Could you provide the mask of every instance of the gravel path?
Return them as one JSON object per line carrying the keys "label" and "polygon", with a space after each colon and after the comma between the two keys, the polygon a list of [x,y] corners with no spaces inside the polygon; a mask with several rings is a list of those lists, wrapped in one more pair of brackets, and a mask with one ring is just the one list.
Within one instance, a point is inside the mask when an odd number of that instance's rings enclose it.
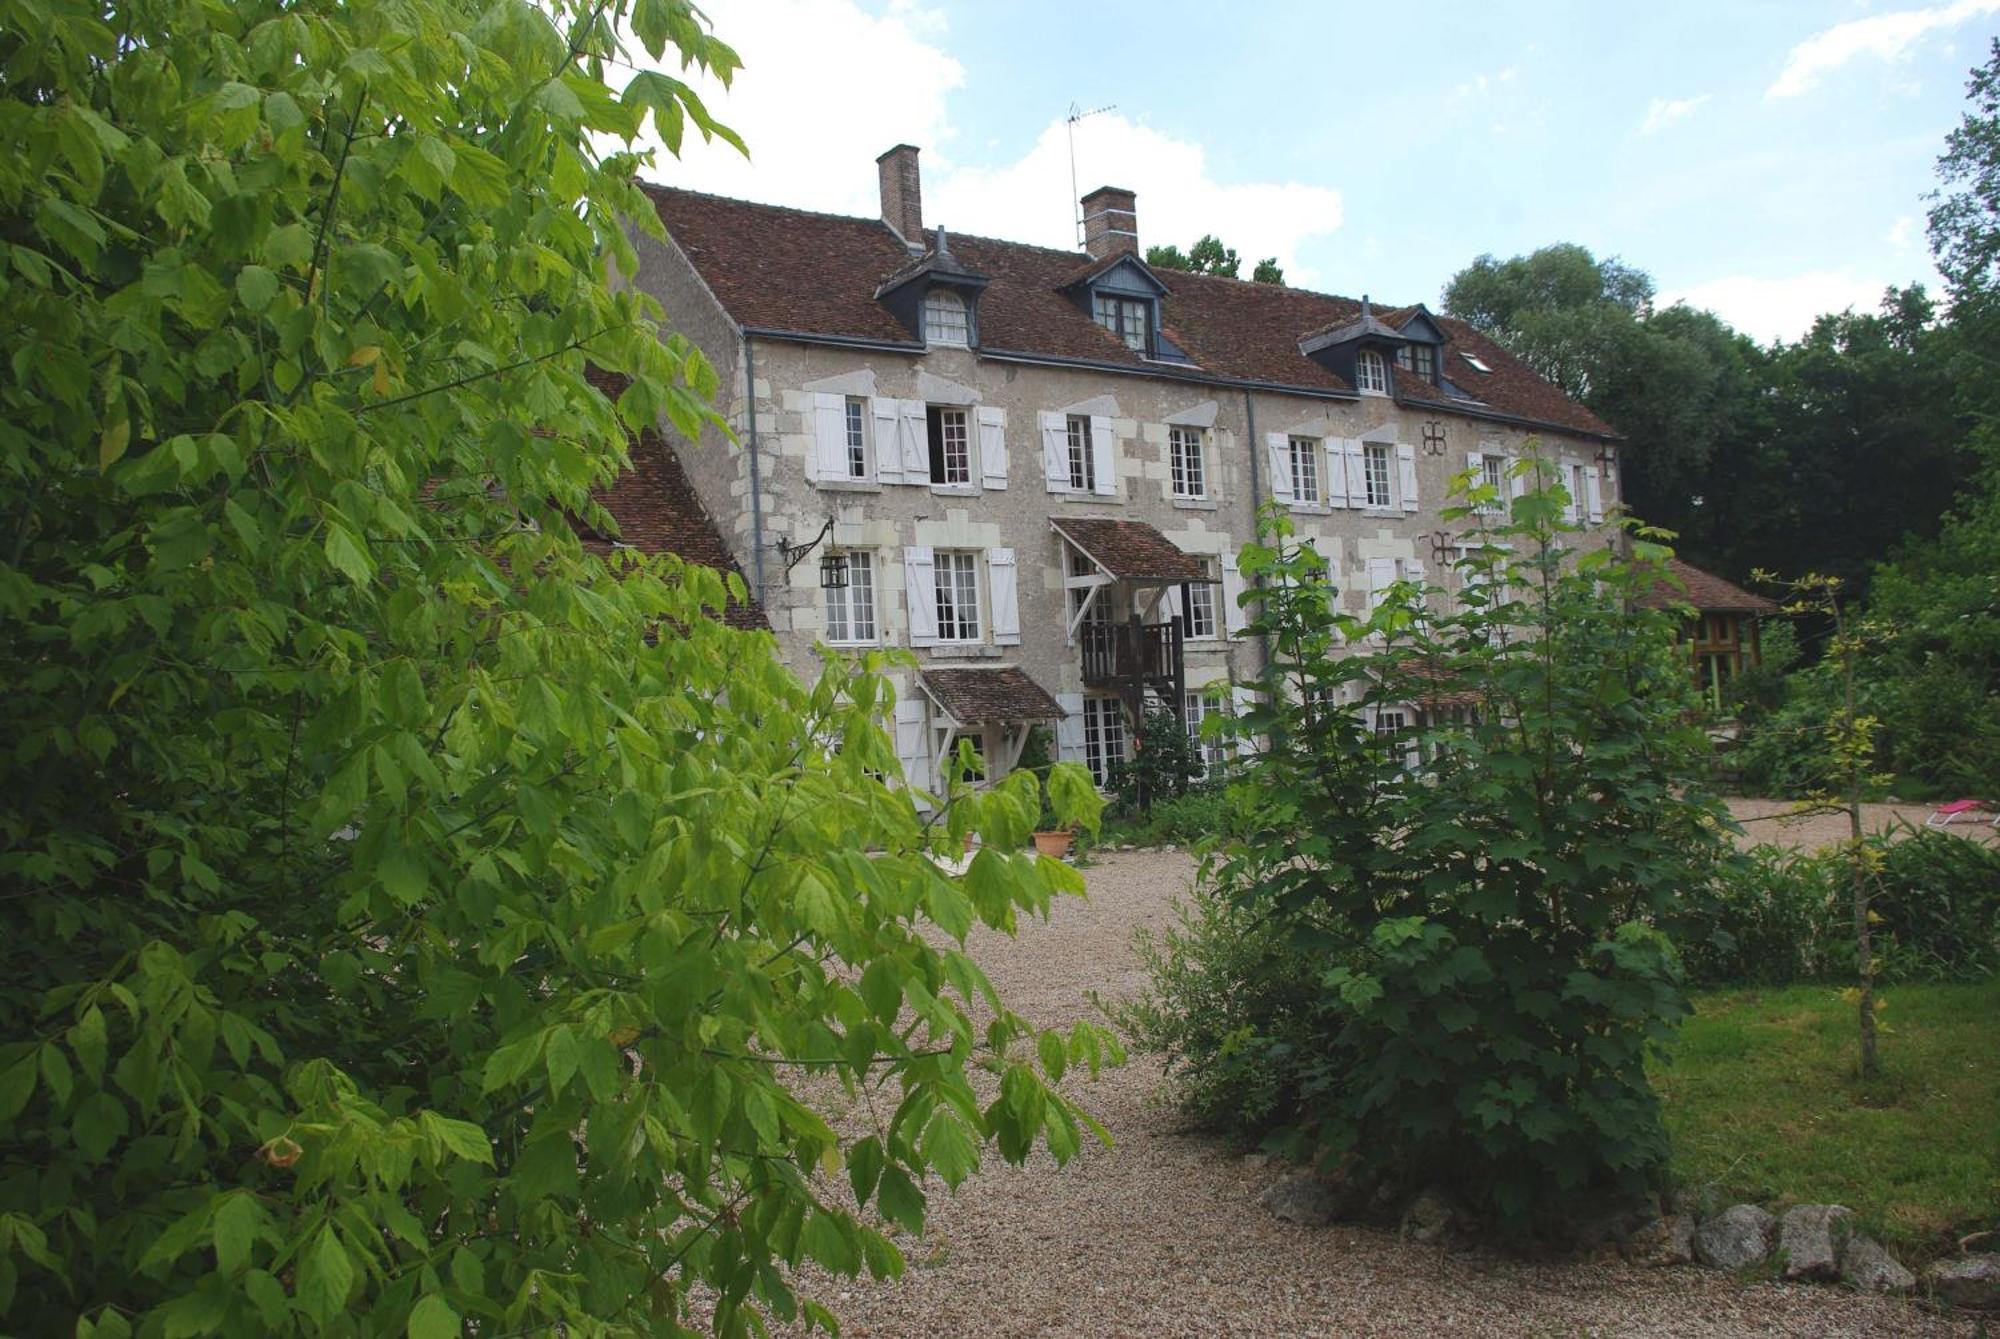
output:
{"label": "gravel path", "polygon": [[[1303,1336],[1431,1334],[1529,1335],[1971,1335],[1910,1304],[1806,1286],[1740,1285],[1701,1269],[1645,1269],[1620,1262],[1550,1265],[1403,1245],[1385,1231],[1345,1226],[1310,1231],[1279,1224],[1254,1203],[1275,1172],[1251,1167],[1213,1140],[1188,1131],[1156,1098],[1161,1073],[1150,1058],[1135,1055],[1126,1067],[1074,1090],[1118,1140],[1110,1151],[1092,1146],[1065,1170],[1041,1156],[1019,1170],[994,1163],[952,1195],[933,1181],[927,1239],[903,1244],[911,1266],[899,1282],[882,1284],[806,1277],[802,1285],[834,1310],[851,1336]],[[1037,1023],[1051,1026],[1094,1014],[1087,991],[1114,998],[1136,991],[1141,979],[1130,945],[1135,927],[1164,925],[1172,901],[1189,884],[1193,862],[1182,852],[1145,851],[1104,855],[1087,871],[1091,897],[1064,900],[1049,922],[1027,925],[1016,940],[981,932],[972,947],[1010,1006]]]}
{"label": "gravel path", "polygon": [[[1765,842],[1813,850],[1847,840],[1850,825],[1846,813],[1819,814],[1808,817],[1781,819],[1773,817],[1796,807],[1795,802],[1765,799],[1733,799],[1728,802],[1730,811],[1746,829],[1738,843],[1747,846]],[[1863,827],[1871,833],[1881,831],[1899,820],[1921,828],[1934,809],[1930,804],[1863,804]],[[2000,843],[2000,833],[1990,825],[1990,815],[1959,820],[1947,830],[1956,834]]]}

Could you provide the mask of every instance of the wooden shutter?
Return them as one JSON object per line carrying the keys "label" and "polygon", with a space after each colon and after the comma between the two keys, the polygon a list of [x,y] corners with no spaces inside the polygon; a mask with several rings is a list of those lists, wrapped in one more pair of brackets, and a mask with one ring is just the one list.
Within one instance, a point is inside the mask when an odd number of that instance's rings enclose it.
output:
{"label": "wooden shutter", "polygon": [[976,411],[981,467],[984,487],[988,489],[1004,489],[1008,486],[1009,460],[1005,429],[1005,410],[999,407],[979,406]]}
{"label": "wooden shutter", "polygon": [[1110,417],[1103,415],[1092,415],[1090,419],[1090,445],[1093,458],[1094,490],[1097,495],[1115,496],[1119,491],[1114,454],[1114,442]]}
{"label": "wooden shutter", "polygon": [[[1256,696],[1250,688],[1239,685],[1232,685],[1230,690],[1232,711],[1235,719],[1240,722],[1256,706]],[[1256,750],[1256,739],[1247,731],[1238,727],[1235,737],[1238,756],[1250,757]]]}
{"label": "wooden shutter", "polygon": [[845,397],[821,391],[813,396],[813,449],[809,457],[810,476],[819,481],[841,481],[849,478],[845,413]]}
{"label": "wooden shutter", "polygon": [[931,752],[928,746],[927,714],[921,692],[913,683],[906,696],[899,696],[895,704],[895,721],[897,754],[903,768],[905,786],[919,791],[928,791],[931,787]]}
{"label": "wooden shutter", "polygon": [[871,402],[873,441],[878,481],[882,483],[904,483],[901,453],[898,444],[898,400],[878,397]]}
{"label": "wooden shutter", "polygon": [[1081,693],[1057,694],[1057,702],[1065,713],[1056,723],[1058,760],[1083,764],[1086,760],[1086,750],[1083,711],[1084,698]]}
{"label": "wooden shutter", "polygon": [[1393,558],[1375,557],[1366,560],[1365,569],[1368,594],[1368,606],[1372,610],[1381,604],[1382,593],[1397,580],[1397,563]]}
{"label": "wooden shutter", "polygon": [[1267,434],[1267,444],[1273,500],[1287,504],[1293,503],[1295,499],[1295,487],[1293,479],[1288,434],[1273,432]]}
{"label": "wooden shutter", "polygon": [[931,547],[911,545],[904,548],[908,622],[912,646],[929,646],[935,644],[938,634],[934,554]]}
{"label": "wooden shutter", "polygon": [[1222,582],[1220,593],[1223,605],[1222,616],[1227,637],[1234,637],[1242,633],[1246,624],[1246,612],[1240,604],[1244,586],[1236,555],[1225,552],[1220,559]]}
{"label": "wooden shutter", "polygon": [[1349,498],[1345,459],[1342,439],[1328,438],[1324,440],[1323,489],[1329,507],[1360,506],[1360,500]]}
{"label": "wooden shutter", "polygon": [[1070,480],[1066,416],[1058,412],[1042,411],[1038,418],[1042,443],[1045,482],[1048,491],[1054,493],[1066,493],[1070,491]]}
{"label": "wooden shutter", "polygon": [[1359,439],[1343,439],[1342,444],[1349,507],[1362,509],[1367,503],[1366,471],[1363,445]]}
{"label": "wooden shutter", "polygon": [[1585,466],[1583,472],[1585,497],[1588,519],[1591,524],[1601,523],[1604,518],[1604,505],[1600,470],[1595,466]]}
{"label": "wooden shutter", "polygon": [[1019,645],[1021,640],[1016,559],[1012,548],[994,548],[987,551],[987,562],[992,608],[991,619],[994,641],[1000,645]]}
{"label": "wooden shutter", "polygon": [[1418,510],[1418,479],[1414,446],[1410,444],[1396,444],[1395,451],[1399,474],[1399,487],[1401,507],[1406,513]]}
{"label": "wooden shutter", "polygon": [[930,483],[928,432],[926,408],[924,401],[897,401],[897,440],[905,483]]}

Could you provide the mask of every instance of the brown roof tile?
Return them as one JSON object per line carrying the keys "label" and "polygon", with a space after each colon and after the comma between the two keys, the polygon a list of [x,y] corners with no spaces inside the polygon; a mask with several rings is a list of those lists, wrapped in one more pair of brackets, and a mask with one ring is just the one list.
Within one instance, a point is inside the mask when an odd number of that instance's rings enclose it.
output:
{"label": "brown roof tile", "polygon": [[[1298,351],[1302,336],[1359,318],[1360,302],[1301,289],[1171,271],[1162,310],[1163,332],[1192,359],[1193,366],[1144,359],[1095,322],[1066,288],[1108,265],[1075,252],[952,233],[951,251],[965,267],[992,280],[978,304],[981,348],[1270,384],[1323,393],[1352,394],[1352,388]],[[649,185],[647,189],[666,227],[732,318],[744,326],[811,336],[858,338],[915,346],[909,333],[873,296],[883,281],[911,264],[911,252],[881,220],[828,215]],[[1444,376],[1479,402],[1471,405],[1409,375],[1398,377],[1399,394],[1409,400],[1493,414],[1595,436],[1614,437],[1613,429],[1463,322],[1437,316],[1448,342],[1441,352]],[[1481,375],[1457,355],[1472,352],[1493,370]],[[1382,307],[1385,319],[1415,310]]]}
{"label": "brown roof tile", "polygon": [[1152,525],[1142,522],[1103,518],[1063,517],[1050,522],[1057,530],[1116,578],[1147,581],[1202,581],[1209,576],[1201,561],[1177,547]]}
{"label": "brown roof tile", "polygon": [[960,723],[1013,722],[1057,719],[1067,715],[1057,701],[1024,671],[1016,667],[933,668],[922,671],[923,684],[934,699]]}
{"label": "brown roof tile", "polygon": [[1678,558],[1670,558],[1666,565],[1666,573],[1653,589],[1635,600],[1640,607],[1667,608],[1685,604],[1704,612],[1740,612],[1760,614],[1777,614],[1781,607],[1772,600],[1746,591],[1725,579],[1703,570]]}

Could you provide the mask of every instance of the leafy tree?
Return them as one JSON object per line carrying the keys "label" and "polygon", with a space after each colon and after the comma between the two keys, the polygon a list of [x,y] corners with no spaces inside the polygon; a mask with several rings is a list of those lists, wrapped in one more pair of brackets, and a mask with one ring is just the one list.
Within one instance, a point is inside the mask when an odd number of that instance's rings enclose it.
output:
{"label": "leafy tree", "polygon": [[1281,285],[1285,283],[1283,272],[1275,256],[1257,261],[1251,278],[1253,282]]}
{"label": "leafy tree", "polygon": [[1136,735],[1132,756],[1116,765],[1110,783],[1128,809],[1147,813],[1160,801],[1185,795],[1191,785],[1202,777],[1204,769],[1201,754],[1189,736],[1181,715],[1170,710],[1156,709],[1145,713]]}
{"label": "leafy tree", "polygon": [[[1231,789],[1250,831],[1217,853],[1204,903],[1155,956],[1154,992],[1127,1016],[1215,1120],[1343,1175],[1360,1203],[1383,1191],[1438,1184],[1519,1229],[1546,1225],[1581,1194],[1635,1195],[1658,1181],[1668,1149],[1644,1063],[1687,1010],[1667,929],[1723,857],[1725,813],[1694,781],[1707,751],[1668,613],[1633,608],[1629,597],[1654,582],[1663,550],[1639,531],[1628,562],[1614,546],[1578,552],[1561,489],[1535,483],[1459,567],[1456,593],[1401,582],[1365,620],[1336,610],[1328,598],[1326,562],[1274,508],[1242,565],[1263,580],[1245,597],[1273,651],[1263,698],[1242,725],[1272,741]],[[1452,516],[1477,526],[1497,491],[1478,484]]]}
{"label": "leafy tree", "polygon": [[1618,341],[1649,310],[1654,291],[1651,277],[1612,258],[1599,261],[1584,247],[1563,242],[1505,262],[1484,254],[1450,280],[1444,296],[1445,310],[1495,338],[1545,378],[1576,399],[1586,399],[1619,354]]}
{"label": "leafy tree", "polygon": [[1227,248],[1214,235],[1205,235],[1184,254],[1174,245],[1148,247],[1146,259],[1148,266],[1236,278],[1241,263],[1235,248]]}
{"label": "leafy tree", "polygon": [[[769,639],[712,618],[742,583],[671,561],[583,553],[571,520],[613,528],[592,497],[625,464],[625,428],[662,417],[688,437],[713,420],[714,371],[643,296],[605,281],[635,264],[627,228],[659,226],[630,176],[643,160],[594,146],[727,133],[679,80],[626,70],[625,24],[648,54],[728,78],[738,61],[685,2],[305,6],[248,3],[16,7],[5,20],[7,155],[0,162],[0,312],[13,354],[0,370],[0,675],[0,893],[11,921],[0,969],[0,1329],[35,1334],[669,1332],[825,1312],[791,1295],[785,1265],[893,1274],[902,1260],[877,1221],[919,1229],[929,1171],[957,1185],[991,1139],[1013,1160],[1041,1141],[1064,1159],[1090,1122],[1049,1086],[1103,1053],[1097,1032],[1032,1037],[957,945],[973,922],[1005,927],[1077,885],[1062,867],[1014,855],[1038,804],[1028,778],[918,814],[877,722],[888,693],[877,658],[798,683]],[[810,1075],[877,1096],[874,1128],[842,1139],[800,1095]],[[958,880],[930,860],[976,825],[991,842]],[[1095,819],[1088,781],[1059,766],[1050,781],[1068,815]],[[632,378],[615,408],[584,379],[584,358]]]}

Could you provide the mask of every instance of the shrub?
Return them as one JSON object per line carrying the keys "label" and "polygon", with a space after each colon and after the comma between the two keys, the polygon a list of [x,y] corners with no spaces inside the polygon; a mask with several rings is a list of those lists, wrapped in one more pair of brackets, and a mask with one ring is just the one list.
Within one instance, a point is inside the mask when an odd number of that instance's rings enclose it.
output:
{"label": "shrub", "polygon": [[1822,980],[1836,974],[1837,963],[1852,961],[1852,924],[1846,902],[1845,870],[1839,859],[1761,843],[1739,860],[1725,866],[1711,888],[1690,898],[1693,911],[1683,924],[1678,946],[1690,979],[1700,983],[1784,984]]}
{"label": "shrub", "polygon": [[1951,833],[1906,827],[1903,841],[1891,832],[1873,840],[1882,850],[1875,871],[1871,910],[1881,919],[1877,929],[1878,973],[1891,980],[1979,980],[2000,971],[2000,848]]}
{"label": "shrub", "polygon": [[[1212,859],[1206,893],[1155,954],[1152,991],[1129,1014],[1136,1037],[1165,1051],[1189,1107],[1224,1129],[1390,1189],[1438,1183],[1516,1229],[1549,1223],[1561,1202],[1584,1192],[1636,1195],[1659,1181],[1667,1146],[1643,1063],[1687,1009],[1664,926],[1682,913],[1681,889],[1707,886],[1723,846],[1724,813],[1689,780],[1707,752],[1669,618],[1628,604],[1665,552],[1637,535],[1634,561],[1570,546],[1560,489],[1531,488],[1462,565],[1453,606],[1434,587],[1399,583],[1365,620],[1335,611],[1322,559],[1274,508],[1242,566],[1258,583],[1254,628],[1273,648],[1262,699],[1240,723],[1270,741],[1232,788],[1246,823]],[[1392,709],[1403,711],[1406,729],[1369,728],[1357,712]]]}
{"label": "shrub", "polygon": [[1200,752],[1189,736],[1179,713],[1158,708],[1145,714],[1130,756],[1113,767],[1110,783],[1125,813],[1145,813],[1164,800],[1180,797],[1204,774]]}

